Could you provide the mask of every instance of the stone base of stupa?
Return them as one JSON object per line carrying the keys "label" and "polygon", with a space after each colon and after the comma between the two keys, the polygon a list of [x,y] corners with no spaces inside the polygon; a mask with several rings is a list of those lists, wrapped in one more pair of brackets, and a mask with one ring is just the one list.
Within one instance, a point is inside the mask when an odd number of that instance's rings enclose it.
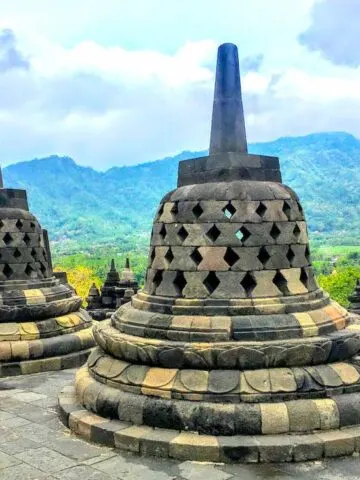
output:
{"label": "stone base of stupa", "polygon": [[[295,462],[350,455],[360,451],[360,426],[353,423],[359,422],[360,393],[355,393],[326,399],[295,401],[277,404],[260,404],[256,406],[263,410],[263,428],[268,429],[269,433],[260,435],[235,435],[229,436],[200,434],[196,432],[152,427],[106,418],[84,408],[79,398],[85,394],[86,401],[102,401],[104,409],[110,409],[117,403],[119,391],[96,382],[88,373],[87,367],[83,367],[77,374],[76,387],[68,387],[63,390],[59,398],[60,415],[63,423],[75,433],[89,441],[104,445],[145,455],[195,461],[235,463],[244,463]],[[130,393],[124,397],[121,407],[126,411],[129,417],[137,417],[140,423],[142,413],[138,405],[133,405]],[[310,432],[300,432],[299,428],[303,423],[303,429],[312,428],[310,421],[320,422],[321,429]],[[243,418],[251,430],[251,423],[256,421],[250,413]],[[218,404],[212,407],[219,410],[226,409],[229,405]]]}
{"label": "stone base of stupa", "polygon": [[[218,462],[285,462],[311,460],[352,454],[360,450],[360,357],[356,355],[360,348],[360,325],[358,317],[352,317],[335,303],[324,308],[331,318],[323,315],[316,324],[299,313],[294,317],[303,322],[298,338],[281,339],[280,330],[275,334],[279,339],[258,341],[210,340],[212,336],[224,336],[225,318],[213,317],[204,333],[204,319],[193,317],[194,323],[168,321],[165,325],[158,313],[146,322],[147,311],[138,312],[135,321],[133,306],[125,305],[108,321],[101,322],[94,327],[94,337],[100,347],[94,349],[86,365],[78,371],[74,388],[67,388],[60,394],[59,403],[62,421],[75,433],[93,442],[142,454],[190,460]],[[134,328],[145,321],[150,333],[154,327],[161,338],[137,337],[124,332],[128,328]],[[167,330],[167,338],[178,332],[178,337],[194,334],[203,338],[198,343],[179,340],[168,341],[159,328]],[[229,333],[234,336],[234,321]],[[281,318],[274,315],[274,324]]]}
{"label": "stone base of stupa", "polygon": [[21,282],[8,281],[6,286],[2,285],[3,290],[0,294],[0,377],[10,376],[79,367],[84,364],[94,345],[94,340],[92,330],[93,321],[85,310],[81,309],[81,298],[73,294],[69,286],[61,284],[53,277],[48,279],[36,282],[31,282],[28,286]]}

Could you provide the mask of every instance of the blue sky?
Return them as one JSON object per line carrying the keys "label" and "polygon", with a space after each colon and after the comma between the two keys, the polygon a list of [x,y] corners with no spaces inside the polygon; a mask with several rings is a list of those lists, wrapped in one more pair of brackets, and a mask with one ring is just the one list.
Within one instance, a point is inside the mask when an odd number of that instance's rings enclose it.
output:
{"label": "blue sky", "polygon": [[182,151],[203,149],[208,146],[217,45],[223,42],[237,43],[239,50],[248,140],[252,142],[323,131],[344,130],[360,137],[360,31],[358,25],[360,2],[355,0],[130,0],[12,0],[0,3],[0,148],[2,164],[55,154],[72,156],[78,163],[103,170],[115,165],[132,164],[156,159]]}

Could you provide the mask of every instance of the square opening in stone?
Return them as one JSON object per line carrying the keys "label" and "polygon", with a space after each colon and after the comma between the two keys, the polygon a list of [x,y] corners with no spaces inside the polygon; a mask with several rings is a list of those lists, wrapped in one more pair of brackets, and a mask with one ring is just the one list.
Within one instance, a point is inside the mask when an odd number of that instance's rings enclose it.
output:
{"label": "square opening in stone", "polygon": [[201,263],[203,259],[203,258],[201,254],[200,253],[198,248],[195,248],[191,254],[190,257],[197,267]]}
{"label": "square opening in stone", "polygon": [[196,219],[197,219],[202,215],[203,211],[203,209],[199,203],[197,205],[196,204],[192,210],[193,213]]}
{"label": "square opening in stone", "polygon": [[264,267],[265,267],[267,262],[270,258],[270,256],[266,248],[263,246],[262,248],[261,246],[259,253],[257,257]]}
{"label": "square opening in stone", "polygon": [[270,231],[270,236],[275,240],[280,236],[281,232],[280,230],[274,222]]}
{"label": "square opening in stone", "polygon": [[182,226],[179,230],[177,234],[182,241],[185,241],[189,234],[188,233],[184,226]]}
{"label": "square opening in stone", "polygon": [[166,229],[165,224],[162,224],[162,226],[159,233],[160,237],[164,240],[167,234],[167,230]]}
{"label": "square opening in stone", "polygon": [[234,206],[229,202],[222,210],[226,218],[227,218],[230,220],[236,212],[236,210]]}
{"label": "square opening in stone", "polygon": [[203,283],[207,290],[208,290],[209,294],[212,294],[220,284],[220,281],[216,275],[216,273],[212,271],[211,271],[205,278]]}
{"label": "square opening in stone", "polygon": [[250,272],[247,272],[243,278],[240,283],[243,288],[244,289],[246,294],[248,297],[251,296],[252,293],[257,284],[253,276]]}
{"label": "square opening in stone", "polygon": [[251,234],[249,230],[244,226],[242,226],[235,234],[236,238],[242,242],[243,243],[245,243],[248,238],[249,238]]}
{"label": "square opening in stone", "polygon": [[178,295],[181,296],[183,295],[183,290],[187,284],[186,280],[182,271],[178,271],[174,280],[173,283],[176,289]]}
{"label": "square opening in stone", "polygon": [[224,259],[229,266],[230,268],[238,261],[240,257],[239,256],[232,248],[228,247],[224,256]]}
{"label": "square opening in stone", "polygon": [[217,226],[215,225],[213,225],[208,231],[206,235],[212,242],[215,242],[217,240],[221,233]]}
{"label": "square opening in stone", "polygon": [[262,218],[264,216],[267,210],[267,209],[266,205],[262,202],[260,202],[258,208],[257,206],[256,213]]}
{"label": "square opening in stone", "polygon": [[3,273],[5,276],[5,277],[9,279],[11,276],[13,272],[13,271],[9,265],[7,264],[5,264],[3,269]]}

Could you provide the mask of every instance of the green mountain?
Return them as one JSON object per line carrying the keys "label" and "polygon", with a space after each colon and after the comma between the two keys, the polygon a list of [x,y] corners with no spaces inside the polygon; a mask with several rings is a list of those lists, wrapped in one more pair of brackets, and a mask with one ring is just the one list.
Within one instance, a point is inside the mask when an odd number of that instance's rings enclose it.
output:
{"label": "green mountain", "polygon": [[[187,151],[173,157],[129,167],[114,167],[103,173],[76,164],[71,158],[54,156],[42,159],[36,159],[11,165],[4,169],[4,182],[7,187],[27,189],[31,209],[38,217],[44,227],[48,229],[55,249],[58,253],[92,249],[100,245],[111,245],[125,251],[136,248],[146,248],[148,241],[152,219],[160,199],[168,191],[176,187],[177,167],[180,160],[204,155],[207,151],[197,152]],[[333,132],[308,135],[303,137],[281,138],[275,141],[250,145],[249,152],[279,156],[282,168],[283,181],[299,194],[306,212],[313,241],[337,244],[360,244],[360,141],[350,134]]]}

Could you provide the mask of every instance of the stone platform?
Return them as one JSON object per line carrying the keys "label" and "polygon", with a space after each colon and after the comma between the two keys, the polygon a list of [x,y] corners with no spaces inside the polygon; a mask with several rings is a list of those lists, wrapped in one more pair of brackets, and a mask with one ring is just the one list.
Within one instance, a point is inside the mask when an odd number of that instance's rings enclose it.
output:
{"label": "stone platform", "polygon": [[84,480],[132,480],[140,478],[146,480],[198,480],[206,478],[213,480],[230,480],[234,479],[249,480],[272,479],[276,480],[307,479],[315,476],[319,480],[339,479],[354,480],[358,478],[360,461],[357,453],[351,457],[336,459],[325,459],[315,462],[253,465],[230,465],[218,463],[214,464],[176,460],[168,458],[140,457],[137,453],[121,451],[108,447],[91,444],[72,434],[64,427],[57,417],[57,394],[67,386],[74,383],[74,371],[67,370],[59,372],[49,372],[21,377],[4,378],[0,380],[0,480],[18,480],[53,479],[71,480],[80,478]]}

